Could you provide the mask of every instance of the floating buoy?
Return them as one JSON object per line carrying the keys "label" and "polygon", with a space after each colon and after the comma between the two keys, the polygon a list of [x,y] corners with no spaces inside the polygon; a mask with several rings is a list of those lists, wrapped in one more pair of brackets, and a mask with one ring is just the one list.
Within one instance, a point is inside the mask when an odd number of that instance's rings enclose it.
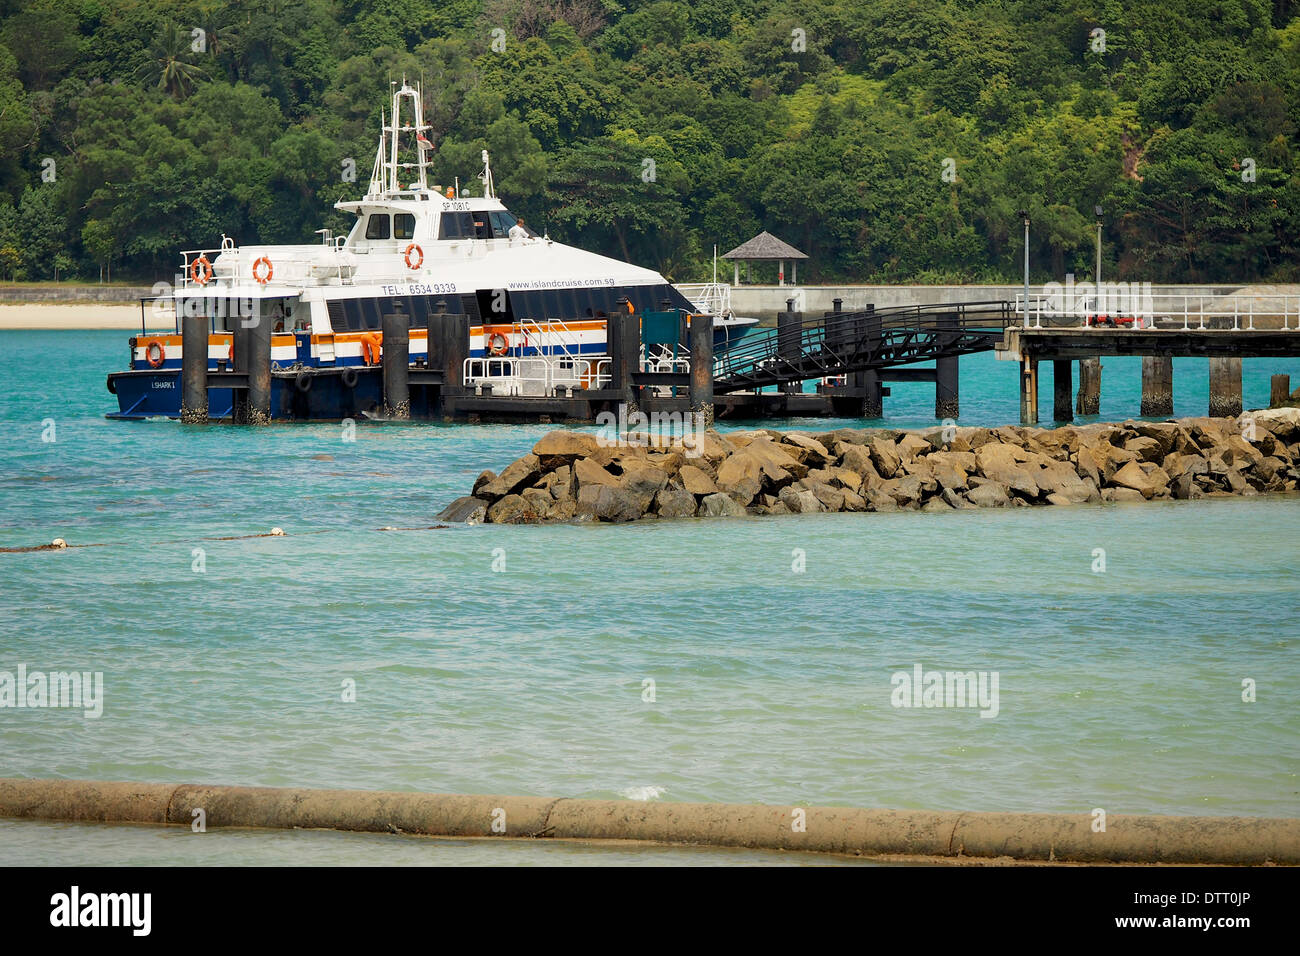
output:
{"label": "floating buoy", "polygon": [[277,527],[273,527],[270,532],[270,536],[284,536],[285,532],[281,528]]}
{"label": "floating buoy", "polygon": [[67,542],[61,538],[55,538],[51,543],[51,547],[58,549],[66,549],[68,546]]}

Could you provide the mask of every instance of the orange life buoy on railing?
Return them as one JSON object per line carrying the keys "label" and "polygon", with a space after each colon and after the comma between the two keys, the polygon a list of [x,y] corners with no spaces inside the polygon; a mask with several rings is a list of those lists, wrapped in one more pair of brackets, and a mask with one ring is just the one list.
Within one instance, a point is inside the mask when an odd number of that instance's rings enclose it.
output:
{"label": "orange life buoy on railing", "polygon": [[[273,277],[273,267],[270,259],[266,256],[262,256],[255,261],[252,268],[252,274],[255,281],[264,286]],[[259,267],[265,264],[265,275],[259,275]]]}
{"label": "orange life buoy on railing", "polygon": [[382,353],[382,336],[374,331],[361,336],[362,357],[366,365],[376,365],[381,361]]}
{"label": "orange life buoy on railing", "polygon": [[213,268],[211,262],[207,259],[206,255],[201,255],[191,264],[190,273],[192,280],[201,286],[205,286],[213,278]]}
{"label": "orange life buoy on railing", "polygon": [[145,350],[145,357],[151,367],[156,368],[160,367],[166,359],[165,348],[163,344],[160,340],[154,339],[146,343]]}
{"label": "orange life buoy on railing", "polygon": [[502,355],[506,353],[508,349],[508,341],[505,335],[499,332],[495,332],[488,337],[487,344],[487,349],[490,354],[495,355]]}
{"label": "orange life buoy on railing", "polygon": [[[406,247],[404,254],[405,263],[409,269],[416,270],[422,265],[423,259],[423,253],[421,247],[414,243],[412,243]],[[416,260],[412,263],[412,252],[417,256]]]}

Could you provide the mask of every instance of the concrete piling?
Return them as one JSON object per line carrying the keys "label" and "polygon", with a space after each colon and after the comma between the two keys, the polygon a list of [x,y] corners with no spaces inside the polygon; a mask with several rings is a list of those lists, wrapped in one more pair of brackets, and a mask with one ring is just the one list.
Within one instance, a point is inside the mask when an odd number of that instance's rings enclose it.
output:
{"label": "concrete piling", "polygon": [[249,385],[248,392],[247,423],[257,425],[269,424],[271,417],[271,361],[272,327],[269,317],[259,315],[249,330],[248,346],[249,352],[248,377]]}
{"label": "concrete piling", "polygon": [[1290,404],[1290,376],[1286,374],[1277,374],[1270,377],[1270,408],[1281,407]]}
{"label": "concrete piling", "polygon": [[187,314],[182,316],[182,356],[180,420],[184,424],[202,424],[208,421],[209,410],[207,388],[208,362],[208,318],[203,314]]}
{"label": "concrete piling", "polygon": [[384,313],[382,317],[382,368],[385,412],[390,419],[406,420],[411,417],[411,409],[409,385],[409,318],[400,301],[391,312]]}
{"label": "concrete piling", "polygon": [[1074,416],[1073,406],[1072,361],[1066,360],[1053,360],[1053,396],[1054,400],[1053,417],[1055,422],[1071,422]]}
{"label": "concrete piling", "polygon": [[1038,406],[1038,360],[1031,356],[1024,356],[1021,361],[1020,408],[1021,425],[1036,425],[1039,419]]}
{"label": "concrete piling", "polygon": [[[787,299],[787,311],[777,313],[777,353],[780,358],[791,363],[797,362],[801,354],[801,336],[803,325],[803,314],[794,311],[794,299]],[[802,382],[786,382],[779,385],[779,391],[786,393],[796,393],[800,391]]]}
{"label": "concrete piling", "polygon": [[[883,385],[878,370],[870,369],[856,374],[855,383],[864,389],[860,417],[874,419],[883,418]],[[864,308],[863,341],[866,348],[873,351],[879,348],[883,335],[883,319],[876,315],[875,304],[867,304]]]}
{"label": "concrete piling", "polygon": [[690,321],[690,370],[689,402],[695,426],[710,427],[714,419],[713,366],[713,317],[709,315],[692,315]]}
{"label": "concrete piling", "polygon": [[1209,416],[1214,417],[1239,417],[1242,412],[1242,358],[1215,358],[1209,358]]}
{"label": "concrete piling", "polygon": [[634,313],[630,313],[621,308],[609,316],[607,324],[607,348],[611,363],[611,388],[621,393],[629,415],[640,410],[639,389],[635,384],[632,376],[639,371],[640,343],[640,318]]}
{"label": "concrete piling", "polygon": [[1079,415],[1095,416],[1099,414],[1102,364],[1099,357],[1079,359],[1079,384],[1078,388],[1076,410]]}
{"label": "concrete piling", "polygon": [[876,856],[995,859],[1038,862],[1257,865],[1300,864],[1300,819],[1288,818],[1210,817],[1112,814],[1103,833],[1094,831],[1089,813],[1000,813],[633,801],[179,784],[144,784],[65,780],[0,779],[0,818],[191,826],[196,810],[202,810],[207,827],[322,829],[462,838],[531,838],[741,847]]}
{"label": "concrete piling", "polygon": [[1145,417],[1169,417],[1173,415],[1172,379],[1173,373],[1172,356],[1143,356],[1141,362],[1141,391],[1140,414]]}
{"label": "concrete piling", "polygon": [[[956,355],[936,358],[935,399],[935,417],[939,419],[956,419],[959,415],[959,359]],[[957,313],[946,313],[938,317],[937,324],[941,330],[951,330],[954,336],[960,325]]]}

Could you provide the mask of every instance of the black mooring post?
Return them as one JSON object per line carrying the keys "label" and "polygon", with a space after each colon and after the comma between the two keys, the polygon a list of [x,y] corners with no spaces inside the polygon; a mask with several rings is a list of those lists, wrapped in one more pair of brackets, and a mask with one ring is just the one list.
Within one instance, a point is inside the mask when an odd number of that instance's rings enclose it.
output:
{"label": "black mooring post", "polygon": [[399,420],[410,419],[409,364],[409,318],[399,298],[391,312],[384,313],[381,320],[382,342],[381,354],[385,411],[389,418]]}
{"label": "black mooring post", "polygon": [[640,354],[640,320],[636,314],[628,311],[629,300],[621,297],[618,302],[619,308],[609,316],[607,323],[607,346],[611,361],[611,387],[620,393],[629,416],[639,410],[639,390],[634,383],[633,374],[639,370]]}
{"label": "black mooring post", "polygon": [[[260,300],[252,299],[253,314],[246,316],[242,314],[242,308],[226,319],[232,333],[231,362],[232,370],[247,374],[249,369],[250,353],[251,329],[247,323],[255,322]],[[246,389],[233,389],[232,394],[232,421],[236,424],[246,424],[248,420],[248,393]]]}
{"label": "black mooring post", "polygon": [[709,315],[692,315],[690,322],[690,376],[689,401],[693,419],[692,424],[706,428],[711,427],[714,421],[713,363],[713,317]]}
{"label": "black mooring post", "polygon": [[260,307],[247,336],[248,360],[248,400],[246,419],[247,424],[261,425],[269,423],[271,419],[272,380],[271,367],[272,325],[268,316],[261,315]]}
{"label": "black mooring post", "polygon": [[[883,417],[883,387],[878,370],[868,369],[855,376],[855,383],[864,389],[861,412],[863,418],[877,419]],[[877,356],[882,342],[883,319],[876,315],[874,303],[867,303],[863,309],[864,317],[860,326],[862,339],[860,349],[864,355]]]}
{"label": "black mooring post", "polygon": [[[794,312],[794,299],[789,297],[786,301],[787,310],[777,314],[777,353],[779,358],[791,365],[797,364],[802,355],[801,336],[803,325],[803,314]],[[782,382],[777,389],[784,393],[798,393],[802,387],[802,382]]]}
{"label": "black mooring post", "polygon": [[1068,359],[1055,359],[1053,363],[1053,388],[1054,402],[1053,417],[1056,422],[1072,422],[1074,417],[1073,402],[1073,383],[1072,379],[1073,365],[1072,361]]}
{"label": "black mooring post", "polygon": [[443,359],[444,385],[456,389],[464,388],[464,363],[470,356],[470,321],[468,315],[459,313],[441,316],[441,347]]}
{"label": "black mooring post", "polygon": [[[936,358],[936,369],[935,417],[941,419],[956,419],[959,414],[959,358],[953,355]],[[938,337],[943,346],[950,345],[956,337],[956,333],[959,328],[959,316],[955,313],[942,313],[937,318]]]}
{"label": "black mooring post", "polygon": [[182,356],[181,423],[186,424],[202,424],[207,422],[209,412],[207,389],[208,359],[208,320],[205,314],[189,314],[188,308],[182,318]]}

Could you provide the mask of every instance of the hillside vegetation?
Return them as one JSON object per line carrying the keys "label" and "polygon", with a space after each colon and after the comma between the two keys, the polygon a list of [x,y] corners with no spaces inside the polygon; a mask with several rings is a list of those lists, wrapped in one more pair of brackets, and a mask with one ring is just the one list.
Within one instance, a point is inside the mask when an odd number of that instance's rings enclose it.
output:
{"label": "hillside vegetation", "polygon": [[1021,272],[1021,207],[1031,213],[1034,280],[1092,274],[1095,205],[1103,206],[1106,277],[1158,281],[1299,281],[1300,187],[1296,166],[1300,105],[1300,27],[1291,0],[705,0],[695,3],[594,0],[0,0],[0,276],[10,280],[61,277],[165,279],[178,267],[178,250],[216,246],[224,232],[242,243],[315,241],[314,229],[350,225],[330,204],[364,192],[392,79],[423,80],[436,150],[436,181],[479,190],[480,149],[491,150],[499,195],[540,232],[661,270],[676,282],[704,278],[712,257],[766,228],[811,255],[799,278],[858,282],[1015,280]]}

